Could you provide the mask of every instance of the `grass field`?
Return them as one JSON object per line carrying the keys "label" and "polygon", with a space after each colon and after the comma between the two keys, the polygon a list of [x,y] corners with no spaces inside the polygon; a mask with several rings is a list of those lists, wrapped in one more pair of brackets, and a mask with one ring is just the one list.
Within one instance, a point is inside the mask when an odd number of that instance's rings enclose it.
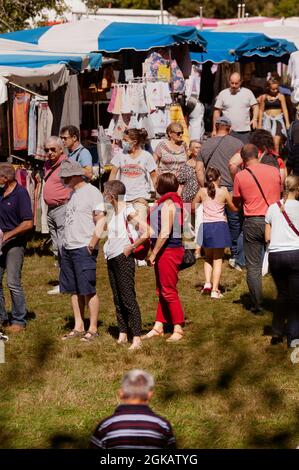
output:
{"label": "grass field", "polygon": [[[170,345],[162,338],[156,338],[146,343],[141,351],[128,351],[126,346],[119,346],[115,344],[116,324],[112,297],[107,278],[105,262],[100,258],[98,264],[98,292],[101,302],[99,329],[100,337],[95,343],[81,343],[76,340],[62,342],[60,338],[73,324],[69,296],[50,296],[46,294],[57,275],[52,256],[40,256],[36,253],[26,257],[23,274],[30,320],[26,332],[11,338],[6,347],[6,363],[0,365],[0,448],[83,448],[88,446],[88,439],[98,420],[112,413],[117,403],[116,393],[123,373],[133,367],[144,368],[155,376],[157,386],[151,407],[172,422],[179,448],[293,448],[299,445],[299,365],[292,365],[286,345],[270,346],[267,331],[270,324],[275,292],[270,276],[264,282],[266,313],[263,317],[254,317],[243,305],[247,303],[245,275],[225,266],[222,282],[226,289],[225,299],[216,301],[200,296],[198,289],[203,280],[202,259],[193,267],[181,273],[179,288],[187,318],[184,340],[180,343]],[[155,315],[156,300],[153,269],[137,268],[137,291],[143,317],[144,332],[150,329]]]}

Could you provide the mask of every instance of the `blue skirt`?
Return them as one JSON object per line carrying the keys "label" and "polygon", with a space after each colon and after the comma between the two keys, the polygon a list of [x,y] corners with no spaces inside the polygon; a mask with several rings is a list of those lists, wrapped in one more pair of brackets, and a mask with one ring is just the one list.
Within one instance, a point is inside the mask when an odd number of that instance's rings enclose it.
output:
{"label": "blue skirt", "polygon": [[203,223],[203,237],[202,246],[205,248],[222,248],[231,247],[231,238],[228,226],[228,222],[221,221],[217,222]]}

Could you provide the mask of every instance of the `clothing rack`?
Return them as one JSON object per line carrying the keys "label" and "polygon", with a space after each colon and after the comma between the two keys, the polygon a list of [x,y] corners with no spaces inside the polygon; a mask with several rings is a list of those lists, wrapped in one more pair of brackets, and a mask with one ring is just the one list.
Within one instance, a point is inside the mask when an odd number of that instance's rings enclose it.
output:
{"label": "clothing rack", "polygon": [[[8,104],[6,113],[7,117],[8,141],[8,154],[9,152],[8,161],[12,162],[13,159],[17,159],[21,161],[27,161],[19,157],[12,154],[11,132],[11,122],[10,109]],[[48,102],[48,96],[44,96],[37,93],[29,89],[14,82],[10,81],[8,81],[7,86],[8,84],[8,88],[13,87],[21,90],[26,92],[31,95],[37,97],[39,102]]]}

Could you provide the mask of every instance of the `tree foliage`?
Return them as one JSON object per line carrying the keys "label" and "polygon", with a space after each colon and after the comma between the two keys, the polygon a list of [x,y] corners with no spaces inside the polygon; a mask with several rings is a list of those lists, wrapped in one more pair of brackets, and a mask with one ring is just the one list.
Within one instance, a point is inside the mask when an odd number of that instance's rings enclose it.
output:
{"label": "tree foliage", "polygon": [[55,9],[59,14],[66,8],[63,0],[0,0],[0,31],[3,32],[15,31],[26,27],[26,23],[30,18],[34,18],[44,8]]}
{"label": "tree foliage", "polygon": [[[163,0],[164,8],[179,17],[186,17],[199,16],[200,12],[200,6],[203,6],[203,15],[207,17],[224,18],[237,17],[238,3],[246,3],[246,12],[253,16],[263,15],[268,16],[292,16],[299,15],[299,0],[219,0]],[[160,9],[160,0],[83,0],[86,5],[95,12],[98,8],[102,8],[110,6],[114,8]]]}

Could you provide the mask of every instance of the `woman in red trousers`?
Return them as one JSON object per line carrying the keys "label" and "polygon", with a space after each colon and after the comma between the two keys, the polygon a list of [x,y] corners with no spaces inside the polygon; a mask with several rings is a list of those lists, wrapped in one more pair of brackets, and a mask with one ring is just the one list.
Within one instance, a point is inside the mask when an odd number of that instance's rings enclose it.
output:
{"label": "woman in red trousers", "polygon": [[177,289],[178,275],[179,267],[183,260],[184,252],[184,248],[182,243],[183,215],[183,203],[177,192],[179,185],[176,176],[170,173],[163,173],[158,178],[156,188],[157,192],[161,197],[156,203],[150,214],[150,225],[154,232],[154,236],[151,240],[152,244],[152,253],[149,259],[150,263],[155,269],[157,288],[157,292],[159,299],[156,316],[156,320],[154,326],[142,339],[148,339],[157,336],[163,336],[164,332],[163,327],[165,323],[171,324],[174,326],[172,335],[166,340],[169,342],[175,342],[181,340],[183,335],[184,315]]}

